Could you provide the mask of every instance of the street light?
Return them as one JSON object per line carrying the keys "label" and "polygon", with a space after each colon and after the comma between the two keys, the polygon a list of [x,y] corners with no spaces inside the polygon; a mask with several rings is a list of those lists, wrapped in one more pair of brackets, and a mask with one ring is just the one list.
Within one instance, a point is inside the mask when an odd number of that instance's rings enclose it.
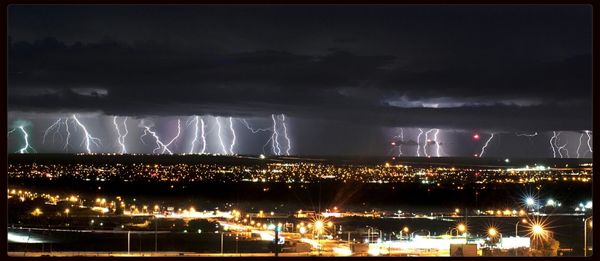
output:
{"label": "street light", "polygon": [[[587,224],[588,224],[587,221],[588,220],[592,218],[592,216],[588,217],[589,218],[584,219],[584,256],[587,256]],[[590,221],[590,229],[592,226],[592,221]]]}
{"label": "street light", "polygon": [[494,240],[498,235],[501,240],[502,236],[502,235],[496,228],[492,227],[488,229],[488,234],[493,244],[494,243],[495,244]]}
{"label": "street light", "polygon": [[528,223],[527,219],[524,218],[522,219],[515,224],[515,237],[518,237],[518,225],[521,223],[526,224]]}
{"label": "street light", "polygon": [[405,233],[408,239],[408,235],[409,229],[406,225],[400,232],[400,237],[402,240],[402,232],[404,232],[404,235]]}
{"label": "street light", "polygon": [[467,228],[465,224],[461,223],[457,226],[458,233],[459,232],[463,234],[466,232]]}

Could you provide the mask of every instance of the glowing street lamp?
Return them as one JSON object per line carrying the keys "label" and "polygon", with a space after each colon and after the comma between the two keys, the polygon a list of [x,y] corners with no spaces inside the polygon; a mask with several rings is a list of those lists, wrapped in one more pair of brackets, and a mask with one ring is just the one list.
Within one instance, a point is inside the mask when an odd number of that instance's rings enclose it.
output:
{"label": "glowing street lamp", "polygon": [[527,219],[524,218],[520,220],[515,224],[515,237],[518,237],[518,225],[522,223],[525,224],[529,223],[528,222]]}
{"label": "glowing street lamp", "polygon": [[404,234],[408,237],[409,228],[406,226],[400,231],[400,236],[401,240],[403,238],[402,235],[404,231]]}
{"label": "glowing street lamp", "polygon": [[535,204],[535,200],[531,197],[527,197],[525,200],[526,205],[530,207],[531,207]]}
{"label": "glowing street lamp", "polygon": [[587,256],[587,248],[588,250],[587,241],[587,228],[588,220],[590,220],[589,225],[591,229],[592,227],[592,220],[589,219],[592,219],[592,216],[589,217],[584,219],[584,257]]}

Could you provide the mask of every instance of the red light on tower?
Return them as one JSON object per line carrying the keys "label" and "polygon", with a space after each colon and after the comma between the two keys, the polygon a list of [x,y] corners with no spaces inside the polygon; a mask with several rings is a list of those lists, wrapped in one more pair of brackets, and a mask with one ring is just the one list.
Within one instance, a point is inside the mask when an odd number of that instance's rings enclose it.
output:
{"label": "red light on tower", "polygon": [[395,142],[391,142],[391,145],[394,146],[397,144]]}
{"label": "red light on tower", "polygon": [[480,135],[478,133],[474,133],[476,134],[472,134],[474,135],[472,136],[474,140],[478,141],[480,139]]}

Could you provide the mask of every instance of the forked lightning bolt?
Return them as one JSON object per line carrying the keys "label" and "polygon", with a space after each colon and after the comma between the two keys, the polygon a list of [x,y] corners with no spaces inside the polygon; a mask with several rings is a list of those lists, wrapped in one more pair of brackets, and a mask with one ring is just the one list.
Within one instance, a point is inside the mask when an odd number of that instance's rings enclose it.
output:
{"label": "forked lightning bolt", "polygon": [[125,143],[125,137],[126,137],[128,133],[127,124],[126,126],[127,118],[128,117],[125,117],[123,122],[124,128],[125,133],[123,134],[122,135],[119,127],[117,123],[117,116],[114,116],[113,119],[113,123],[114,125],[118,135],[117,142],[120,145],[121,149],[120,153],[123,154],[127,153],[127,151]]}
{"label": "forked lightning bolt", "polygon": [[90,135],[86,127],[77,119],[76,115],[72,115],[72,119],[83,129],[84,133],[82,144],[85,143],[85,145],[87,153],[92,153],[90,147],[91,143],[92,143],[98,147],[100,147],[101,141],[99,138],[94,137]]}
{"label": "forked lightning bolt", "polygon": [[28,148],[34,151],[36,150],[34,148],[30,146],[28,138],[29,136],[28,134],[22,125],[18,127],[21,131],[23,134],[24,143],[25,143],[24,147],[19,150],[19,153],[23,154],[28,152]]}
{"label": "forked lightning bolt", "polygon": [[179,118],[177,121],[177,133],[173,138],[173,139],[166,144],[164,144],[162,153],[164,153],[168,150],[170,154],[174,154],[168,149],[173,143],[173,142],[179,138],[181,131],[181,123]]}
{"label": "forked lightning bolt", "polygon": [[[49,131],[55,128],[60,128],[60,124],[62,119],[60,118],[58,118],[55,122],[46,129],[43,136],[43,140],[42,143],[45,144],[45,140],[47,135]],[[54,138],[53,139],[54,141]]]}
{"label": "forked lightning bolt", "polygon": [[[144,132],[142,136],[140,136],[140,139],[143,143],[143,136],[144,138],[147,134],[151,134],[155,140],[155,142],[157,146],[153,151],[154,154],[158,153],[156,152],[162,149],[161,153],[168,152],[169,154],[173,154],[171,150],[168,147],[168,146],[161,141],[159,136],[155,133],[157,132],[151,130],[150,126],[144,124],[144,119],[143,121],[142,119],[141,124],[144,129]],[[180,127],[179,124],[179,119],[178,122],[178,128]]]}
{"label": "forked lightning bolt", "polygon": [[273,128],[273,133],[271,138],[272,142],[272,146],[273,152],[275,155],[279,155],[281,154],[281,150],[279,145],[278,138],[279,135],[277,131],[277,125],[276,121],[275,116],[276,115],[272,114]]}

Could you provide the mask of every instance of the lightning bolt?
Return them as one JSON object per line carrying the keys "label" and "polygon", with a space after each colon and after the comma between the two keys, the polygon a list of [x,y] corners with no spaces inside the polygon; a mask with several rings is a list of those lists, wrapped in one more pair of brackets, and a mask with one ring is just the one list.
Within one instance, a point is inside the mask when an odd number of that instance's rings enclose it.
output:
{"label": "lightning bolt", "polygon": [[84,137],[82,143],[82,145],[85,141],[85,146],[88,153],[89,155],[91,152],[90,145],[92,142],[95,146],[100,147],[101,140],[98,138],[91,136],[88,131],[86,127],[77,119],[76,115],[72,115],[72,119],[83,129],[84,133]]}
{"label": "lightning bolt", "polygon": [[64,150],[67,151],[68,149],[69,143],[69,139],[71,134],[69,130],[68,122],[68,118],[66,118],[64,122],[66,131],[67,132],[67,136],[65,141]]}
{"label": "lightning bolt", "polygon": [[434,136],[434,141],[436,145],[436,156],[439,157],[440,157],[440,145],[438,139],[438,135],[440,130],[438,129],[436,129]]}
{"label": "lightning bolt", "polygon": [[560,146],[557,144],[560,139],[559,137],[562,132],[560,131],[557,133],[556,134],[554,140],[554,146],[560,157],[561,158],[563,158],[563,155],[561,151],[567,145],[565,144],[562,146]]}
{"label": "lightning bolt", "polygon": [[18,127],[20,129],[23,134],[23,138],[25,143],[25,146],[19,150],[19,153],[23,154],[29,152],[26,150],[30,149],[34,151],[36,150],[34,148],[30,146],[28,139],[28,134],[22,125]]}
{"label": "lightning bolt", "polygon": [[492,132],[490,137],[486,142],[484,146],[483,146],[479,155],[479,157],[482,157],[483,156],[485,152],[485,148],[488,146],[489,142],[493,139],[494,135],[494,132],[493,134]]}
{"label": "lightning bolt", "polygon": [[119,127],[116,120],[117,120],[117,116],[114,116],[113,119],[113,123],[117,132],[118,135],[117,142],[121,147],[121,149],[120,153],[123,154],[127,153],[125,142],[125,138],[128,133],[126,122],[127,121],[127,117],[126,116],[123,122],[125,132],[124,135],[122,135]]}
{"label": "lightning bolt", "polygon": [[173,139],[166,144],[164,144],[162,153],[164,153],[168,150],[170,154],[173,154],[168,148],[173,142],[179,138],[181,131],[181,123],[179,118],[177,121],[177,129],[178,127],[177,133],[173,138]]}
{"label": "lightning bolt", "polygon": [[232,134],[232,138],[230,146],[230,154],[234,155],[233,149],[235,145],[236,140],[236,136],[235,131],[233,127],[233,122],[232,117],[229,117],[229,127]]}
{"label": "lightning bolt", "polygon": [[162,154],[163,153],[166,151],[170,154],[174,154],[168,148],[160,139],[156,132],[152,131],[150,127],[149,126],[144,124],[144,119],[143,121],[142,119],[141,124],[144,129],[144,132],[142,136],[140,136],[140,139],[143,143],[143,137],[145,137],[149,132],[153,137],[157,145],[157,146],[153,151],[154,154],[156,154],[156,152],[162,148],[163,150]]}
{"label": "lightning bolt", "polygon": [[581,136],[580,136],[578,145],[576,153],[577,154],[577,158],[580,158],[580,153],[579,153],[581,145],[582,145],[582,139],[585,134],[586,133],[581,133]]}
{"label": "lightning bolt", "polygon": [[195,123],[194,128],[194,138],[192,142],[191,143],[191,147],[189,152],[190,154],[194,153],[195,144],[198,138],[198,129],[199,117],[197,116],[195,116],[193,122]]}
{"label": "lightning bolt", "polygon": [[288,136],[287,132],[287,128],[285,122],[285,115],[283,114],[281,114],[282,125],[284,130],[284,136],[287,141],[287,144],[286,155],[290,155],[291,146],[291,142]]}
{"label": "lightning bolt", "polygon": [[46,129],[43,136],[43,142],[41,143],[45,144],[45,140],[47,135],[50,130],[55,128],[57,125],[60,129],[60,126],[61,118],[60,118],[55,121],[57,122],[55,122]]}
{"label": "lightning bolt", "polygon": [[400,134],[393,137],[392,139],[400,138],[401,142],[398,143],[399,152],[399,156],[403,155],[402,148],[402,144],[404,141],[403,128],[400,128]]}
{"label": "lightning bolt", "polygon": [[549,142],[551,146],[553,153],[553,158],[556,158],[556,151],[554,145],[555,147],[555,143],[553,141],[557,138],[557,134],[556,131],[553,131],[553,135],[550,139]]}
{"label": "lightning bolt", "polygon": [[539,134],[536,132],[532,133],[516,133],[516,136],[520,136],[531,137],[537,136]]}
{"label": "lightning bolt", "polygon": [[420,138],[423,133],[423,131],[420,127],[419,130],[420,131],[417,137],[417,157],[420,157]]}
{"label": "lightning bolt", "polygon": [[429,139],[428,138],[428,134],[433,131],[435,130],[433,129],[428,130],[430,131],[425,132],[425,142],[423,148],[425,156],[427,157],[431,156],[427,153],[427,148],[428,144],[432,141]]}
{"label": "lightning bolt", "polygon": [[275,155],[279,155],[281,154],[281,150],[279,146],[278,137],[279,135],[277,131],[277,127],[276,120],[274,114],[272,114],[273,127],[273,131],[271,139],[272,141],[272,146],[273,152]]}
{"label": "lightning bolt", "polygon": [[251,131],[254,135],[255,134],[259,132],[263,132],[270,131],[272,130],[269,128],[260,128],[256,129],[252,128],[249,124],[245,119],[241,119],[241,120],[245,127]]}
{"label": "lightning bolt", "polygon": [[223,142],[223,140],[221,134],[221,124],[218,117],[215,118],[217,124],[218,130],[218,137],[223,153],[223,154],[227,154],[227,151]]}
{"label": "lightning bolt", "polygon": [[[585,132],[588,137],[587,143],[588,149],[590,153],[593,153],[591,141],[591,131],[586,130]],[[586,153],[587,155],[587,152]]]}
{"label": "lightning bolt", "polygon": [[7,134],[7,136],[11,136],[9,135],[14,132],[15,130],[16,132],[16,128],[12,128],[14,129],[9,130]]}
{"label": "lightning bolt", "polygon": [[201,152],[201,154],[204,154],[206,149],[206,143],[205,128],[205,124],[202,118],[200,118],[201,126],[201,137],[203,142],[203,146]]}

